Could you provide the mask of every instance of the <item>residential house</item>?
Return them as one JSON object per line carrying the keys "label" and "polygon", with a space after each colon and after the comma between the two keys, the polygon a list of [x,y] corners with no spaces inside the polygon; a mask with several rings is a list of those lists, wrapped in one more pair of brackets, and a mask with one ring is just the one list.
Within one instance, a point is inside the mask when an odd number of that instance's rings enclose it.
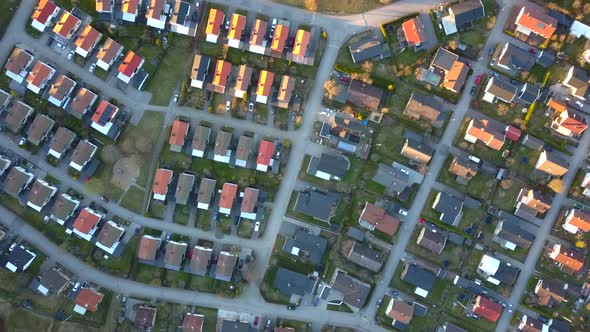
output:
{"label": "residential house", "polygon": [[480,141],[490,148],[498,151],[501,150],[505,140],[505,136],[490,120],[486,119],[473,119],[469,122],[464,138],[465,140],[473,144],[475,144],[478,140]]}
{"label": "residential house", "polygon": [[144,63],[145,59],[132,51],[128,51],[118,68],[118,73],[117,78],[125,83],[129,83],[135,75],[140,70]]}
{"label": "residential house", "polygon": [[547,325],[542,321],[526,315],[522,315],[518,325],[518,329],[521,331],[528,332],[538,332],[549,331],[549,326]]}
{"label": "residential house", "polygon": [[221,195],[219,203],[219,212],[229,216],[232,208],[237,196],[238,189],[238,185],[231,183],[227,182],[223,184],[221,191]]}
{"label": "residential house", "polygon": [[418,92],[412,92],[409,100],[403,112],[407,116],[415,120],[421,120],[426,122],[432,126],[444,120],[444,114],[442,113],[441,106],[434,98],[423,94]]}
{"label": "residential house", "polygon": [[548,68],[552,66],[555,61],[556,55],[550,50],[546,49],[542,49],[536,57],[536,63],[542,67],[544,68]]}
{"label": "residential house", "polygon": [[200,246],[196,246],[191,250],[190,261],[190,272],[193,274],[204,276],[206,275],[208,270],[209,264],[211,260],[212,254],[212,249]]}
{"label": "residential house", "polygon": [[534,289],[534,293],[537,297],[538,303],[539,305],[553,307],[551,306],[557,305],[563,302],[567,302],[566,297],[566,292],[568,288],[568,284],[560,280],[547,280],[539,279],[536,284]]}
{"label": "residential house", "polygon": [[155,260],[161,245],[162,240],[158,237],[154,237],[149,235],[143,235],[140,240],[139,246],[137,254],[137,258],[141,261],[153,261]]}
{"label": "residential house", "polygon": [[107,38],[102,46],[98,51],[96,57],[97,58],[96,65],[103,70],[108,71],[115,61],[122,53],[124,48],[122,45],[110,38]]}
{"label": "residential house", "polygon": [[492,77],[488,82],[486,86],[484,91],[484,95],[482,99],[490,103],[495,103],[498,99],[507,103],[512,103],[512,102],[516,96],[516,87],[508,82],[502,80],[498,78]]}
{"label": "residential house", "polygon": [[215,68],[214,75],[211,82],[207,86],[208,90],[212,91],[217,93],[224,94],[226,88],[229,75],[231,71],[232,65],[230,62],[218,59],[216,63]]}
{"label": "residential house", "polygon": [[56,267],[54,267],[42,272],[38,277],[38,281],[35,288],[39,293],[45,296],[52,295],[60,295],[70,284],[70,277],[64,273],[61,269]]}
{"label": "residential house", "polygon": [[358,311],[364,307],[371,291],[371,287],[370,285],[352,277],[338,269],[333,280],[330,293],[334,292],[342,294],[342,298],[341,302],[349,306],[354,311]]}
{"label": "residential house", "polygon": [[208,210],[215,191],[216,180],[211,179],[207,178],[202,178],[199,188],[197,198],[197,208],[199,209]]}
{"label": "residential house", "polygon": [[537,213],[542,214],[546,213],[551,206],[550,204],[550,200],[547,196],[543,195],[539,192],[532,190],[533,189],[522,188],[519,193],[517,200],[516,210],[523,209],[527,212],[531,214],[536,215]]}
{"label": "residential house", "polygon": [[360,242],[354,241],[350,241],[352,244],[346,253],[345,257],[351,262],[371,271],[376,272],[380,270],[384,263],[386,258],[382,253]]}
{"label": "residential house", "polygon": [[257,205],[259,197],[260,191],[255,188],[247,187],[244,192],[239,195],[242,197],[242,201],[240,211],[240,217],[251,220],[256,220],[257,214]]}
{"label": "residential house", "polygon": [[60,11],[60,7],[57,6],[54,2],[47,0],[39,0],[39,1],[33,12],[31,16],[31,26],[39,31],[43,32],[50,25],[52,20],[56,18]]}
{"label": "residential house", "polygon": [[297,78],[293,77],[294,76],[282,75],[280,86],[277,97],[277,107],[288,109],[295,87]]}
{"label": "residential house", "polygon": [[272,86],[274,79],[274,73],[266,70],[261,70],[259,74],[259,78],[255,93],[256,95],[256,102],[264,104],[267,104],[270,94]]}
{"label": "residential house", "polygon": [[75,305],[73,309],[77,314],[84,315],[88,311],[92,312],[96,312],[98,308],[104,297],[104,295],[94,290],[89,288],[83,287],[77,294],[75,300]]}
{"label": "residential house", "polygon": [[12,98],[11,94],[1,89],[0,90],[0,112],[4,111],[8,106],[10,103],[12,99]]}
{"label": "residential house", "polygon": [[403,146],[401,151],[401,155],[413,161],[424,165],[429,162],[433,155],[433,149],[429,146],[421,142],[411,139],[407,138]]}
{"label": "residential house", "polygon": [[26,248],[24,246],[13,243],[9,248],[0,258],[0,265],[4,267],[14,273],[19,272],[23,272],[27,270],[34,260],[36,258],[37,254]]}
{"label": "residential house", "polygon": [[[169,20],[170,30],[172,32],[178,33],[193,37],[196,35],[198,22],[192,20],[192,17],[198,15],[198,13],[191,3],[185,1],[179,0],[175,0],[172,7],[171,11],[171,15]],[[196,13],[192,13],[193,10]]]}
{"label": "residential house", "polygon": [[400,46],[403,48],[408,47],[412,47],[415,49],[419,49],[422,45],[422,44],[426,39],[426,34],[424,26],[419,16],[417,16],[402,23],[401,28],[401,33],[399,33]]}
{"label": "residential house", "polygon": [[175,196],[176,204],[187,205],[189,198],[193,191],[194,187],[195,177],[193,174],[185,173],[181,173],[178,179],[177,184]]}
{"label": "residential house", "polygon": [[586,258],[584,253],[580,251],[573,248],[568,248],[564,247],[560,244],[555,243],[551,248],[549,253],[549,257],[563,270],[569,273],[578,273],[583,269]]}
{"label": "residential house", "polygon": [[28,75],[26,80],[27,82],[27,88],[38,95],[44,89],[55,74],[55,69],[52,67],[38,60],[37,61]]}
{"label": "residential house", "polygon": [[494,300],[488,298],[481,295],[477,295],[472,302],[471,309],[473,313],[483,318],[492,322],[496,322],[499,318],[502,312],[502,305]]}
{"label": "residential house", "polygon": [[114,0],[96,0],[95,10],[100,14],[104,13],[108,13],[108,14],[112,13],[112,9],[114,6]]}
{"label": "residential house", "polygon": [[432,228],[427,227],[423,227],[420,232],[416,242],[418,245],[433,252],[433,253],[440,254],[444,248],[446,244],[448,236],[446,232]]}
{"label": "residential house", "polygon": [[137,309],[135,313],[134,324],[137,329],[141,331],[150,331],[154,328],[157,314],[157,308],[145,305],[140,305]]}
{"label": "residential house", "polygon": [[63,226],[75,213],[80,204],[80,202],[67,194],[60,194],[56,199],[52,207],[50,214],[50,218],[59,224]]}
{"label": "residential house", "polygon": [[185,140],[189,130],[189,123],[178,119],[173,121],[173,122],[169,139],[169,147],[170,151],[181,152],[185,142]]}
{"label": "residential house", "polygon": [[288,22],[281,20],[279,20],[274,29],[273,37],[271,43],[270,50],[272,56],[278,57],[282,57],[282,56],[286,43],[289,33],[289,29]]}
{"label": "residential house", "polygon": [[400,300],[397,300],[393,298],[390,298],[388,305],[385,311],[385,313],[388,317],[392,319],[392,325],[402,329],[410,323],[413,317],[414,313],[414,307]]}
{"label": "residential house", "polygon": [[382,37],[374,31],[370,30],[354,36],[349,40],[349,51],[354,63],[360,63],[369,60],[379,60],[391,56],[391,51],[386,43],[384,43]]}
{"label": "residential house", "polygon": [[229,252],[225,251],[221,251],[218,256],[218,259],[216,264],[215,275],[215,279],[225,281],[231,281],[233,274],[234,269],[236,266],[238,260],[237,256]]}
{"label": "residential house", "polygon": [[92,107],[96,101],[98,97],[95,93],[91,91],[86,88],[82,88],[77,91],[76,95],[69,104],[69,113],[80,120]]}
{"label": "residential house", "polygon": [[443,87],[457,93],[463,88],[470,68],[464,63],[458,60],[459,56],[443,48],[439,48],[431,64],[438,76],[442,77],[442,83]]}
{"label": "residential house", "polygon": [[91,127],[107,137],[111,134],[111,129],[116,130],[118,129],[113,123],[120,109],[106,100],[102,100],[99,104],[96,110],[91,119],[92,120]]}
{"label": "residential house", "polygon": [[504,284],[509,286],[513,285],[520,272],[517,268],[513,267],[508,263],[503,262],[491,256],[484,254],[478,266],[477,271],[485,280],[495,285]]}
{"label": "residential house", "polygon": [[521,142],[524,146],[536,151],[540,151],[544,148],[545,144],[545,142],[544,141],[529,134],[525,134]]}
{"label": "residential house", "polygon": [[243,35],[246,24],[246,20],[247,20],[246,16],[237,13],[233,13],[230,22],[230,27],[228,31],[227,38],[227,43],[229,47],[237,48],[241,50],[242,46],[241,40]]}
{"label": "residential house", "polygon": [[12,161],[4,156],[2,155],[0,155],[0,176],[4,175],[5,172],[9,169],[12,164]]}
{"label": "residential house", "polygon": [[546,150],[543,150],[538,160],[535,165],[535,169],[543,172],[550,176],[560,177],[564,175],[568,171],[569,163],[555,152]]}
{"label": "residential house", "polygon": [[[410,186],[415,182],[409,178],[412,170],[400,164],[396,163],[391,166],[379,163],[377,171],[372,180],[385,187],[388,193],[396,195],[399,197],[404,197],[410,190]],[[416,182],[421,182],[421,180]]]}
{"label": "residential house", "polygon": [[200,158],[204,157],[210,137],[211,132],[211,128],[200,125],[199,124],[196,128],[194,136],[192,142],[192,156],[198,157]]}
{"label": "residential house", "polygon": [[53,32],[59,36],[67,40],[71,39],[76,31],[78,30],[81,24],[81,20],[68,11],[64,11],[59,19],[53,28]]}
{"label": "residential house", "polygon": [[27,195],[27,206],[38,212],[40,212],[49,202],[56,193],[57,191],[57,187],[51,185],[47,182],[38,178],[33,184]]}
{"label": "residential house", "polygon": [[145,16],[147,20],[147,25],[154,28],[162,30],[164,29],[166,25],[167,15],[167,11],[169,11],[169,8],[164,9],[168,5],[165,0],[150,0]]}
{"label": "residential house", "polygon": [[50,86],[48,93],[49,96],[48,101],[54,105],[58,107],[64,107],[69,101],[69,96],[73,91],[76,85],[76,82],[70,78],[64,75],[59,75],[56,79]]}
{"label": "residential house", "polygon": [[125,228],[111,220],[108,220],[102,227],[98,234],[96,244],[97,247],[110,254],[113,255],[120,243],[122,237],[125,231]]}
{"label": "residential house", "polygon": [[250,323],[248,322],[230,320],[224,319],[221,324],[221,327],[219,328],[219,332],[247,332],[251,330]]}
{"label": "residential house", "polygon": [[525,83],[520,89],[518,92],[518,100],[526,105],[529,105],[537,101],[540,96],[541,92],[540,88],[535,85],[529,83]]}
{"label": "residential house", "polygon": [[350,162],[348,158],[342,155],[335,155],[326,153],[322,153],[320,157],[312,156],[308,165],[307,173],[328,181],[332,180],[341,181],[350,167]]}
{"label": "residential house", "polygon": [[326,238],[309,233],[304,228],[299,228],[295,233],[295,237],[293,238],[287,237],[283,248],[283,252],[302,258],[315,265],[320,264],[327,248],[328,242]]}
{"label": "residential house", "polygon": [[454,156],[449,167],[448,172],[456,176],[458,182],[466,183],[475,177],[477,173],[478,165],[472,161],[467,158],[463,157]]}
{"label": "residential house", "polygon": [[203,85],[207,77],[211,60],[210,57],[199,54],[194,54],[190,77],[191,81],[191,86],[196,88],[203,89]]}
{"label": "residential house", "polygon": [[570,233],[575,234],[580,231],[586,233],[590,231],[590,214],[584,212],[575,208],[571,208],[573,209],[568,210],[565,216],[565,219],[562,228]]}
{"label": "residential house", "polygon": [[266,35],[268,27],[268,22],[257,18],[254,24],[250,38],[249,43],[249,51],[255,53],[265,55],[267,43],[266,39]]}
{"label": "residential house", "polygon": [[272,285],[273,288],[278,290],[282,294],[290,297],[294,295],[302,297],[307,294],[311,294],[312,293],[315,281],[308,276],[280,267],[276,271],[276,273]]}
{"label": "residential house", "polygon": [[571,137],[575,135],[581,135],[588,127],[586,119],[577,113],[567,110],[563,111],[558,116],[554,118],[551,124],[551,128],[553,129],[558,133],[565,136]]}
{"label": "residential house", "polygon": [[567,104],[563,101],[562,100],[552,97],[548,100],[547,104],[548,108],[554,112],[554,114],[559,114],[567,110]]}
{"label": "residential house", "polygon": [[8,108],[7,113],[4,120],[6,128],[12,132],[18,134],[21,129],[28,119],[34,112],[33,108],[26,104],[20,101],[16,101]]}
{"label": "residential house", "polygon": [[308,58],[312,57],[312,54],[308,54],[311,37],[311,32],[299,28],[296,33],[295,38],[294,45],[292,50],[291,57],[292,61],[297,63],[304,64],[308,64]]}
{"label": "residential house", "polygon": [[97,230],[97,226],[104,216],[105,215],[100,212],[92,209],[87,207],[80,211],[73,225],[73,233],[86,241],[90,241],[94,235]]}
{"label": "residential house", "polygon": [[225,16],[224,12],[218,9],[214,8],[210,8],[208,18],[207,25],[205,29],[206,39],[207,42],[216,43],[220,34],[221,26],[223,25]]}
{"label": "residential house", "polygon": [[267,140],[262,140],[260,143],[257,156],[256,163],[256,170],[258,171],[267,172],[269,167],[272,167],[274,163],[273,157],[275,148],[275,143]]}
{"label": "residential house", "polygon": [[[459,2],[454,4],[448,8],[450,19],[454,26],[455,30],[460,29],[466,27],[470,25],[475,21],[481,18],[485,17],[485,9],[483,3],[479,0],[466,0],[468,1]],[[444,27],[446,32],[446,26],[443,24]],[[451,34],[447,32],[447,35]],[[444,17],[443,20],[444,23]]]}
{"label": "residential house", "polygon": [[25,169],[20,166],[17,166],[10,169],[4,180],[3,185],[3,190],[10,195],[16,197],[26,188],[30,185],[34,178],[34,174],[30,173]]}
{"label": "residential house", "polygon": [[446,193],[442,192],[438,192],[433,203],[432,208],[440,214],[439,219],[441,221],[448,225],[456,227],[459,223],[462,217],[463,201],[460,200]]}
{"label": "residential house", "polygon": [[525,249],[528,249],[531,245],[535,238],[533,234],[526,230],[522,228],[515,222],[510,221],[502,219],[497,224],[494,233],[494,241],[498,242],[502,248],[510,250],[515,250],[517,247]]}
{"label": "residential house", "polygon": [[214,148],[214,161],[221,162],[228,164],[230,160],[232,152],[229,147],[231,142],[232,137],[232,133],[220,130],[217,135]]}
{"label": "residential house", "polygon": [[252,73],[253,69],[245,65],[240,65],[238,71],[238,75],[237,75],[234,87],[234,91],[233,95],[237,98],[244,98],[244,96],[248,94],[248,91],[251,83]]}
{"label": "residential house", "polygon": [[26,134],[28,142],[35,146],[39,146],[47,137],[55,125],[55,121],[47,116],[42,114],[37,114],[33,121],[29,127]]}
{"label": "residential house", "polygon": [[28,70],[32,64],[34,59],[33,55],[27,51],[16,46],[12,51],[4,67],[6,69],[5,74],[10,78],[20,84],[24,81],[28,74]]}
{"label": "residential house", "polygon": [[497,66],[506,70],[511,71],[520,71],[527,72],[531,70],[537,59],[527,50],[521,48],[511,43],[506,42],[503,46],[498,57]]}
{"label": "residential house", "polygon": [[241,135],[239,139],[236,151],[236,156],[235,165],[241,167],[246,167],[249,159],[252,154],[254,146],[254,139],[251,137],[245,135]]}
{"label": "residential house", "polygon": [[96,146],[87,140],[80,140],[77,145],[72,154],[69,166],[76,170],[76,171],[81,172],[82,170],[92,159],[97,150]]}
{"label": "residential house", "polygon": [[385,209],[381,207],[378,207],[372,203],[366,202],[358,221],[361,226],[372,231],[377,230],[390,236],[394,235],[399,227],[400,223],[399,219],[386,213]]}
{"label": "residential house", "polygon": [[405,263],[403,270],[400,276],[401,280],[412,285],[416,287],[414,293],[424,298],[426,298],[434,286],[436,282],[437,276],[433,272],[422,267],[414,263]]}
{"label": "residential house", "polygon": [[162,201],[166,200],[170,184],[172,180],[173,175],[173,171],[168,169],[163,168],[159,168],[156,172],[154,178],[152,189],[153,199]]}
{"label": "residential house", "polygon": [[312,190],[310,191],[302,191],[298,193],[294,208],[295,212],[302,213],[312,217],[315,219],[329,223],[340,200],[340,194],[335,192],[323,192]]}
{"label": "residential house", "polygon": [[103,35],[97,30],[90,25],[87,25],[82,31],[80,35],[77,38],[75,42],[76,48],[75,52],[86,59],[90,53],[91,53],[101,39]]}
{"label": "residential house", "polygon": [[135,22],[140,8],[141,4],[140,0],[122,0],[121,9],[122,14],[122,19],[125,21],[131,22]]}
{"label": "residential house", "polygon": [[582,57],[585,63],[590,63],[590,39],[587,39],[584,46],[584,50],[582,54]]}
{"label": "residential house", "polygon": [[554,33],[557,27],[557,20],[545,13],[544,9],[527,1],[526,5],[522,6],[515,20],[516,32],[530,37],[531,35],[540,37],[544,39],[549,39]]}
{"label": "residential house", "polygon": [[578,67],[572,65],[569,69],[562,84],[570,89],[570,94],[575,97],[582,100],[586,100],[587,92],[588,92],[589,80],[588,75],[585,70]]}
{"label": "residential house", "polygon": [[367,110],[372,112],[377,111],[380,104],[383,93],[383,90],[377,87],[370,85],[358,80],[352,80],[347,91],[346,101],[356,106],[367,109]]}
{"label": "residential house", "polygon": [[188,244],[184,242],[178,242],[170,240],[165,244],[165,249],[164,264],[165,268],[177,271],[179,271],[186,254],[188,246]]}

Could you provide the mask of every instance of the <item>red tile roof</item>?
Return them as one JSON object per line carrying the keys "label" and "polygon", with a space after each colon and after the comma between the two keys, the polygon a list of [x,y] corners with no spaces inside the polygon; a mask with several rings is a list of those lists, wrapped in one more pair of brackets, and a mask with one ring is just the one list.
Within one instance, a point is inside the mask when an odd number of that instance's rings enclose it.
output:
{"label": "red tile roof", "polygon": [[80,232],[84,234],[88,234],[99,222],[101,218],[101,216],[94,214],[89,208],[85,208],[80,211],[74,223],[73,227]]}
{"label": "red tile roof", "polygon": [[157,251],[159,248],[162,241],[158,238],[147,237],[144,235],[140,240],[138,252],[137,257],[144,260],[154,260],[156,256]]}
{"label": "red tile roof", "polygon": [[418,18],[413,18],[402,23],[402,28],[409,46],[417,45],[422,43],[420,34],[418,30],[422,24]]}
{"label": "red tile roof", "polygon": [[160,20],[162,15],[165,3],[166,3],[165,0],[151,0],[149,5],[148,8],[146,15],[147,18],[151,18],[156,20]]}
{"label": "red tile roof", "polygon": [[107,122],[114,118],[115,116],[118,112],[118,107],[117,107],[105,100],[102,100],[98,106],[93,116],[92,117],[92,121],[103,126],[104,126],[105,123],[100,123],[101,118],[104,112],[110,107],[114,108],[114,111],[112,111],[109,118]]}
{"label": "red tile roof", "polygon": [[201,332],[205,318],[203,315],[188,313],[186,313],[183,320],[182,329],[183,332]]}
{"label": "red tile roof", "polygon": [[274,73],[266,70],[262,70],[260,73],[259,79],[256,91],[256,94],[262,96],[269,96],[273,81],[274,81]]}
{"label": "red tile roof", "polygon": [[82,288],[76,297],[76,304],[82,307],[91,312],[95,312],[103,299],[104,295],[88,288]]}
{"label": "red tile roof", "polygon": [[522,15],[516,22],[516,24],[520,25],[546,38],[550,38],[556,30],[557,24],[557,20],[544,12],[544,10],[534,5],[527,5],[523,6],[524,11]]}
{"label": "red tile roof", "polygon": [[376,229],[388,235],[393,236],[396,232],[399,226],[400,222],[397,218],[386,213],[385,209],[378,207],[373,204],[367,202],[361,214],[360,219],[375,226],[375,230]]}
{"label": "red tile roof", "polygon": [[33,57],[26,51],[20,48],[15,47],[11,53],[11,54],[5,65],[5,69],[19,76],[21,72]]}
{"label": "red tile roof", "polygon": [[166,195],[168,191],[168,187],[171,181],[173,175],[173,171],[167,169],[160,168],[156,172],[154,179],[153,188],[152,192],[155,194]]}
{"label": "red tile roof", "polygon": [[585,259],[584,255],[580,252],[576,251],[573,249],[565,248],[561,245],[555,244],[551,250],[552,253],[558,252],[553,260],[563,265],[563,266],[576,272],[580,271],[583,267]]}
{"label": "red tile roof", "polygon": [[96,0],[96,4],[95,9],[97,12],[110,12],[111,10],[111,0]]}
{"label": "red tile roof", "polygon": [[249,213],[253,213],[257,202],[258,201],[259,191],[258,189],[247,187],[244,192],[244,196],[242,200],[241,208],[241,212]]}
{"label": "red tile roof", "polygon": [[513,126],[507,126],[506,133],[505,133],[507,138],[513,141],[518,141],[521,135],[521,130]]}
{"label": "red tile roof", "polygon": [[230,25],[230,29],[228,32],[228,39],[239,40],[240,40],[246,24],[246,17],[242,15],[235,13],[233,13]]}
{"label": "red tile roof", "polygon": [[134,51],[129,51],[124,58],[118,69],[119,72],[128,77],[131,77],[136,70],[142,65],[144,58],[138,55]]}
{"label": "red tile roof", "polygon": [[562,115],[566,115],[562,119],[560,126],[565,128],[569,130],[573,133],[577,135],[581,134],[586,130],[588,126],[586,122],[586,119],[575,113],[566,112],[568,113],[562,113]]}
{"label": "red tile roof", "polygon": [[217,60],[215,68],[214,76],[212,80],[213,85],[225,87],[226,86],[228,77],[232,67],[231,63],[223,60]]}
{"label": "red tile roof", "polygon": [[258,46],[262,45],[263,40],[267,30],[268,24],[268,22],[258,19],[255,22],[254,28],[253,28],[250,40],[250,45],[258,45]]}
{"label": "red tile roof", "polygon": [[484,318],[493,322],[496,322],[499,318],[502,312],[502,305],[492,300],[482,296],[478,295],[475,300],[475,304],[473,306],[473,312],[478,315]]}
{"label": "red tile roof", "polygon": [[286,26],[282,24],[278,24],[275,28],[274,34],[271,45],[271,50],[279,52],[283,52],[285,45],[285,43],[289,34],[289,28]]}
{"label": "red tile roof", "polygon": [[122,12],[125,13],[133,14],[137,14],[137,8],[140,1],[141,0],[123,0],[122,7]]}
{"label": "red tile roof", "polygon": [[169,145],[183,146],[189,127],[189,123],[179,120],[174,120],[172,127],[171,134],[169,140]]}
{"label": "red tile roof", "polygon": [[300,29],[299,29],[296,34],[295,43],[292,51],[293,55],[301,56],[305,56],[311,37],[311,32]]}
{"label": "red tile roof", "polygon": [[97,58],[108,64],[111,64],[111,62],[122,48],[122,45],[110,38],[107,38],[107,39],[99,50],[97,54]]}
{"label": "red tile roof", "polygon": [[491,127],[491,123],[486,119],[481,120],[477,119],[473,119],[473,124],[469,130],[468,134],[484,142],[487,146],[496,150],[500,150],[502,147],[504,142],[500,138],[499,134],[494,131]]}
{"label": "red tile roof", "polygon": [[222,188],[221,196],[219,204],[220,207],[223,208],[231,209],[234,201],[236,197],[238,189],[238,186],[235,184],[225,182]]}
{"label": "red tile roof", "polygon": [[70,104],[70,109],[74,112],[81,114],[86,111],[90,107],[92,102],[96,100],[97,95],[93,92],[85,88],[81,88],[77,93]]}
{"label": "red tile roof", "polygon": [[571,219],[568,223],[578,228],[584,232],[589,232],[590,230],[590,214],[585,213],[580,210],[576,209],[573,209],[573,214]]}
{"label": "red tile roof", "polygon": [[260,144],[259,151],[257,157],[257,161],[256,161],[258,165],[262,165],[269,166],[274,152],[275,146],[273,142],[262,140]]}
{"label": "red tile roof", "polygon": [[100,32],[88,24],[76,40],[75,43],[76,46],[81,48],[86,51],[90,51],[91,48],[99,41],[102,36]]}
{"label": "red tile roof", "polygon": [[567,106],[563,101],[552,98],[554,97],[550,98],[548,103],[547,106],[555,110],[555,111],[560,113],[566,110],[567,110]]}
{"label": "red tile roof", "polygon": [[76,17],[69,12],[65,11],[62,15],[54,27],[53,31],[61,36],[65,38],[70,38],[76,28],[80,25],[81,21]]}
{"label": "red tile roof", "polygon": [[211,8],[209,12],[208,22],[207,23],[206,30],[206,34],[220,35],[219,34],[221,26],[223,23],[224,16],[224,12],[220,10],[213,8]]}
{"label": "red tile roof", "polygon": [[57,7],[57,5],[51,1],[45,0],[40,0],[33,13],[31,17],[32,19],[37,21],[43,24],[46,24],[49,17],[55,10]]}
{"label": "red tile roof", "polygon": [[27,83],[31,84],[36,87],[40,88],[45,80],[52,74],[53,68],[42,62],[38,60],[33,67],[29,74],[27,78]]}

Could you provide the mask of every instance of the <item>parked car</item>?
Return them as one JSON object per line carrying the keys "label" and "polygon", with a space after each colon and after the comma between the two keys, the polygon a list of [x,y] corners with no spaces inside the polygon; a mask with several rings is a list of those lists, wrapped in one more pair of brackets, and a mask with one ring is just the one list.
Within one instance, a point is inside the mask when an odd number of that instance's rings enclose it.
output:
{"label": "parked car", "polygon": [[495,50],[496,49],[492,47],[492,48],[489,49],[488,55],[491,56],[492,56]]}
{"label": "parked car", "polygon": [[381,297],[377,302],[377,307],[379,308],[381,304],[383,299]]}
{"label": "parked car", "polygon": [[475,95],[477,89],[476,86],[473,86],[470,91],[470,95],[473,95],[471,96]]}
{"label": "parked car", "polygon": [[67,59],[70,60],[72,59],[75,53],[76,52],[72,50],[72,51],[69,52],[67,56]]}
{"label": "parked car", "polygon": [[96,64],[94,62],[89,68],[89,72],[92,72],[90,73],[94,72],[95,68],[96,68]]}
{"label": "parked car", "polygon": [[490,75],[497,78],[498,76],[499,78],[499,74],[497,72],[493,71],[492,72],[491,70]]}
{"label": "parked car", "polygon": [[230,19],[227,19],[225,25],[225,29],[228,30],[229,30],[230,26]]}
{"label": "parked car", "polygon": [[109,201],[109,200],[106,196],[102,195],[100,195],[101,202],[102,201],[106,203],[110,202]]}
{"label": "parked car", "polygon": [[476,85],[480,85],[482,79],[482,75],[478,75],[476,78],[475,83]]}
{"label": "parked car", "polygon": [[254,105],[251,101],[248,106],[248,110],[249,112],[253,112],[254,108]]}
{"label": "parked car", "polygon": [[350,81],[350,79],[349,78],[344,76],[340,76],[339,79],[341,81],[345,83],[349,83]]}
{"label": "parked car", "polygon": [[581,108],[584,108],[584,103],[578,100],[577,101],[576,99],[575,104]]}
{"label": "parked car", "polygon": [[496,59],[492,59],[491,63],[490,63],[493,67],[495,65],[496,61]]}
{"label": "parked car", "polygon": [[80,282],[76,282],[73,287],[72,290],[72,292],[77,292],[80,287],[81,283]]}
{"label": "parked car", "polygon": [[293,304],[291,304],[287,306],[287,309],[290,310],[296,310],[297,306]]}
{"label": "parked car", "polygon": [[406,209],[402,208],[400,208],[398,212],[401,215],[406,216],[408,215],[408,211]]}
{"label": "parked car", "polygon": [[226,101],[226,111],[230,111],[231,107],[231,101]]}
{"label": "parked car", "polygon": [[515,79],[512,79],[510,80],[511,84],[515,85],[519,85],[520,83],[519,81]]}
{"label": "parked car", "polygon": [[175,103],[178,103],[179,95],[180,94],[175,94],[173,99]]}
{"label": "parked car", "polygon": [[260,223],[258,220],[255,224],[254,228],[254,232],[258,232],[260,228]]}

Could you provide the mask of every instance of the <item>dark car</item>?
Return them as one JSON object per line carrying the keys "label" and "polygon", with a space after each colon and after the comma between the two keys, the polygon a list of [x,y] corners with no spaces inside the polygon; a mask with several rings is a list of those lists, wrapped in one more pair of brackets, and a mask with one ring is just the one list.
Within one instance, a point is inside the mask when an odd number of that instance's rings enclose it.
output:
{"label": "dark car", "polygon": [[477,88],[476,90],[476,86],[474,86],[471,88],[470,95],[475,95]]}
{"label": "dark car", "polygon": [[109,201],[109,200],[106,196],[102,195],[100,195],[100,198],[103,202],[108,203]]}
{"label": "dark car", "polygon": [[529,50],[528,51],[532,54],[536,54],[537,52],[538,51],[534,48],[529,48]]}
{"label": "dark car", "polygon": [[488,53],[490,56],[493,55],[493,54],[495,50],[495,48],[490,48]]}
{"label": "dark car", "polygon": [[290,310],[296,310],[297,306],[293,304],[291,304],[287,306],[287,309]]}

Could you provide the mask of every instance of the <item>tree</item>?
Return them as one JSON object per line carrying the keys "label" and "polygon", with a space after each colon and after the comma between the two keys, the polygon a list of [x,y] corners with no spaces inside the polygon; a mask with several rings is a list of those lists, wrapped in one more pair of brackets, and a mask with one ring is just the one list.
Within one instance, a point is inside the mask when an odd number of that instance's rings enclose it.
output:
{"label": "tree", "polygon": [[496,22],[496,16],[492,16],[488,21],[486,26],[488,30],[491,30],[494,26]]}
{"label": "tree", "polygon": [[373,71],[374,66],[372,62],[366,61],[361,64],[361,68],[365,74],[366,73],[371,74]]}
{"label": "tree", "polygon": [[457,47],[457,41],[454,39],[449,41],[448,46],[451,50],[455,50]]}
{"label": "tree", "polygon": [[331,100],[337,95],[340,93],[340,87],[333,78],[324,83],[324,89],[326,90],[325,94],[326,98],[330,99]]}
{"label": "tree", "polygon": [[315,12],[317,11],[318,7],[318,5],[317,0],[305,0],[305,7],[308,11]]}
{"label": "tree", "polygon": [[561,192],[563,189],[563,181],[560,179],[552,179],[548,184],[547,186],[552,190],[557,193]]}

